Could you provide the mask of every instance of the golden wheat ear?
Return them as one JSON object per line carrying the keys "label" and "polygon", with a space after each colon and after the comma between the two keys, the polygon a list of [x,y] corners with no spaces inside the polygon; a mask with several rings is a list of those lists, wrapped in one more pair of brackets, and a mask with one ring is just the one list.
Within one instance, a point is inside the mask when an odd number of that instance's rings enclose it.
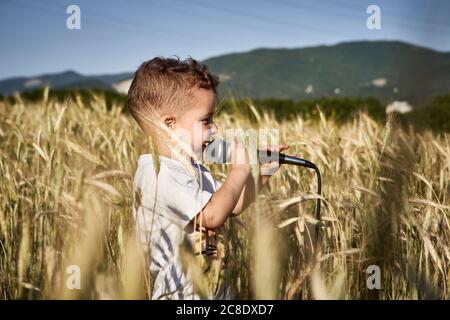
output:
{"label": "golden wheat ear", "polygon": [[[365,111],[343,123],[330,116],[310,117],[300,114],[288,119],[280,119],[254,102],[255,114],[249,106],[236,102],[236,108],[227,107],[216,116],[221,128],[249,128],[256,125],[262,128],[279,128],[282,139],[297,153],[317,163],[323,170],[323,193],[322,220],[326,221],[315,270],[311,264],[312,233],[314,229],[315,179],[313,173],[288,166],[271,179],[269,188],[259,194],[257,202],[242,215],[229,220],[225,227],[228,247],[227,265],[231,272],[232,288],[237,298],[338,299],[450,299],[450,194],[450,135],[429,130],[417,131],[413,127],[406,130],[394,123],[376,121]],[[108,299],[151,298],[152,280],[147,261],[142,259],[132,240],[134,225],[132,214],[133,176],[139,155],[148,151],[149,143],[131,116],[121,113],[122,105],[106,109],[103,97],[82,99],[80,94],[61,103],[50,96],[30,102],[21,95],[16,99],[0,101],[0,293],[2,299]],[[381,271],[381,289],[370,289],[371,280],[377,265]],[[222,164],[210,167],[215,175],[226,178],[228,169]],[[185,258],[188,269],[193,258],[188,249]],[[75,289],[79,273],[81,289]]]}

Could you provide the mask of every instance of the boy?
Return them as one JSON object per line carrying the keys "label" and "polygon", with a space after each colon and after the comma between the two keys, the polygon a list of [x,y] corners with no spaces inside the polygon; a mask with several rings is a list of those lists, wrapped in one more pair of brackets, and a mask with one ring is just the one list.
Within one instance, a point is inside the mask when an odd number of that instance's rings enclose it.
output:
{"label": "boy", "polygon": [[[141,240],[151,257],[150,270],[153,281],[152,299],[232,299],[231,288],[226,270],[226,238],[222,228],[227,218],[241,214],[255,199],[255,183],[252,175],[247,152],[244,146],[235,140],[232,144],[232,160],[227,177],[222,184],[215,180],[209,171],[196,160],[218,129],[213,120],[218,79],[203,65],[192,59],[183,60],[177,59],[155,58],[142,64],[136,72],[128,93],[128,105],[132,114],[147,136],[152,137],[159,156],[146,154],[140,156],[134,180],[135,188],[133,212]],[[201,259],[202,277],[207,284],[202,292],[193,277],[192,265],[183,260],[183,246],[188,238],[195,255]],[[276,171],[279,163],[261,165],[261,171]],[[269,175],[261,175],[258,182],[261,187],[268,182]],[[287,149],[286,144],[270,149],[278,152]]]}

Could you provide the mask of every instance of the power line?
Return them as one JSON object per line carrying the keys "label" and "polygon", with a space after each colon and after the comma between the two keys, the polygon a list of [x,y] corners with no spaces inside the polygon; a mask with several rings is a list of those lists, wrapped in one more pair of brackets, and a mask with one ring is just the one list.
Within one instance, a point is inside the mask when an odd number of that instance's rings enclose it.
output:
{"label": "power line", "polygon": [[[148,28],[156,30],[162,34],[171,36],[174,35],[180,39],[184,39],[189,38],[194,41],[198,43],[204,44],[206,43],[202,41],[198,41],[198,37],[193,37],[192,34],[181,32],[177,30],[173,30],[165,28],[158,27],[153,25],[147,25],[139,22],[137,23],[130,23],[129,21],[116,17],[107,16],[101,13],[100,13],[91,10],[87,12],[92,15],[106,19],[116,21],[128,25],[140,28],[147,30]],[[216,39],[203,37],[203,39],[209,43],[215,43]],[[221,42],[220,45],[221,46],[225,43]],[[230,43],[224,45],[232,45]],[[46,1],[52,1],[48,0]]]}
{"label": "power line", "polygon": [[[272,29],[267,29],[260,26],[256,27],[241,21],[233,21],[221,18],[222,17],[214,17],[213,22],[220,22],[226,25],[234,25],[238,24],[250,29],[250,31],[274,35],[279,36],[281,32],[276,32]],[[162,6],[158,0],[150,0],[156,2],[151,5],[161,9],[172,12],[177,12],[182,16],[188,15],[202,19],[209,19],[210,17],[206,15],[202,15],[195,13],[190,12],[176,8],[172,7]],[[291,36],[298,37],[298,33],[283,32],[283,34],[287,34]],[[138,2],[142,3],[149,4],[146,0],[133,0],[134,2]],[[207,22],[210,23],[210,21]]]}
{"label": "power line", "polygon": [[[118,30],[124,32],[134,35],[147,36],[163,36],[163,39],[171,38],[175,38],[179,41],[192,45],[192,41],[202,45],[206,45],[206,43],[196,38],[194,38],[190,35],[182,33],[168,33],[164,31],[164,29],[156,27],[128,23],[127,21],[110,17],[87,10],[83,10],[83,20],[91,21],[97,23],[109,25],[114,27]],[[44,3],[40,1],[39,5],[22,0],[9,1],[8,3],[18,5],[20,3],[34,8],[47,13],[57,13],[61,16],[61,11],[52,6],[43,5]],[[61,3],[49,2],[56,5],[61,6]],[[212,46],[209,42],[208,46]],[[223,48],[222,44],[219,48]],[[189,40],[186,38],[192,38]],[[207,40],[211,42],[213,41]]]}
{"label": "power line", "polygon": [[[416,17],[400,14],[396,14],[382,7],[382,16],[389,21],[393,22],[392,24],[397,26],[410,28],[411,27],[415,28],[419,31],[430,33],[429,27],[445,29],[445,31],[449,32],[450,25],[446,24],[442,24],[440,21],[436,21],[428,20],[428,22],[424,19],[419,19]],[[356,11],[361,12],[361,7],[357,5],[346,3],[340,2],[338,3],[329,3],[337,7],[342,8],[346,8],[354,12]],[[426,23],[426,26],[422,25],[418,25],[417,22]],[[402,17],[406,19],[399,19],[397,18]],[[425,26],[428,29],[424,29]]]}
{"label": "power line", "polygon": [[[325,6],[321,3],[316,2],[308,5],[296,3],[288,2],[290,1],[279,0],[275,1],[271,0],[262,0],[268,2],[275,3],[302,11],[306,9],[307,10],[315,12],[319,11],[326,14],[334,16],[345,16],[351,18],[358,18],[358,20],[363,21],[362,19],[366,13],[365,10],[361,12],[361,8],[357,6],[340,4],[327,3],[327,6]],[[405,21],[400,20],[396,19],[391,15],[383,11],[382,15],[385,20],[391,21],[390,25],[396,26],[402,28],[408,28],[409,31],[412,27],[417,31],[429,34],[431,30],[427,29],[423,29],[423,26],[420,26],[409,21],[405,24]],[[340,12],[334,11],[330,11],[330,7],[329,4],[330,4],[336,8],[345,10]],[[433,25],[433,27],[448,28],[448,27],[439,26]],[[445,31],[449,31],[448,29]]]}
{"label": "power line", "polygon": [[[187,4],[193,4],[193,5],[205,8],[212,10],[224,12],[228,12],[232,14],[272,24],[280,25],[284,27],[289,26],[297,30],[309,30],[307,31],[323,34],[332,34],[341,36],[345,35],[335,30],[330,30],[318,27],[301,24],[293,23],[286,21],[277,20],[270,17],[264,17],[250,13],[228,8],[209,3],[205,3],[194,0],[190,0]],[[185,4],[187,3],[179,0],[174,0],[181,3]]]}
{"label": "power line", "polygon": [[[382,12],[387,15],[391,15],[393,17],[391,18],[398,17],[402,17],[407,19],[408,20],[420,21],[427,24],[428,25],[432,24],[433,25],[438,25],[438,24],[445,28],[449,28],[450,24],[441,20],[429,19],[428,19],[421,17],[416,16],[406,15],[397,11],[393,11],[391,10],[386,12],[386,9],[383,8]],[[344,6],[348,8],[351,8],[360,10],[360,7],[358,5],[347,2],[337,1],[339,0],[332,0],[334,1],[336,6]]]}

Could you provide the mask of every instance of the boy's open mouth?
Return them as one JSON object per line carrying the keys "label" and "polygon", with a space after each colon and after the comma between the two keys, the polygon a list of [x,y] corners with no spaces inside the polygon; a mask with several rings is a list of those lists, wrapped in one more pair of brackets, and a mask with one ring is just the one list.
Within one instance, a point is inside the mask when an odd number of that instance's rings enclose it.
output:
{"label": "boy's open mouth", "polygon": [[203,147],[205,147],[213,141],[214,140],[210,140],[203,142]]}
{"label": "boy's open mouth", "polygon": [[208,144],[211,144],[209,143],[213,142],[213,140],[209,140],[202,143],[202,151],[204,151]]}

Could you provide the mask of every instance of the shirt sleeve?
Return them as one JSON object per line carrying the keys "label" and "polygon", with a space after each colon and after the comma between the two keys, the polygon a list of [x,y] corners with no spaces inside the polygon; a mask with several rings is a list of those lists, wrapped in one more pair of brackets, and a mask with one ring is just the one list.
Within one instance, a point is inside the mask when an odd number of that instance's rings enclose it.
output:
{"label": "shirt sleeve", "polygon": [[222,183],[219,181],[214,179],[215,187],[217,191],[220,187],[221,187],[223,183]]}
{"label": "shirt sleeve", "polygon": [[176,166],[168,166],[166,174],[164,174],[164,179],[160,179],[160,183],[159,183],[162,207],[160,208],[162,215],[183,229],[187,226],[190,221],[204,208],[212,196],[214,191],[207,188],[204,188],[197,183],[197,179],[189,174],[188,172]]}

